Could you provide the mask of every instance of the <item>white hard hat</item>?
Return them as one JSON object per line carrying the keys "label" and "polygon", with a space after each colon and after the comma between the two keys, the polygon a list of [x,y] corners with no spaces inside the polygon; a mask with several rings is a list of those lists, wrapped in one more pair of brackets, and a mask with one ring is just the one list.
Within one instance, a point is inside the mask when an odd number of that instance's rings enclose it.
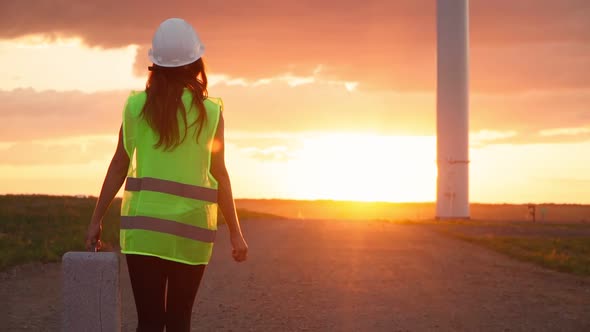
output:
{"label": "white hard hat", "polygon": [[205,48],[197,34],[191,25],[182,19],[178,18],[170,18],[161,23],[154,35],[152,42],[152,47],[148,53],[150,60],[155,64],[164,67],[178,67],[189,64],[199,59],[204,53]]}

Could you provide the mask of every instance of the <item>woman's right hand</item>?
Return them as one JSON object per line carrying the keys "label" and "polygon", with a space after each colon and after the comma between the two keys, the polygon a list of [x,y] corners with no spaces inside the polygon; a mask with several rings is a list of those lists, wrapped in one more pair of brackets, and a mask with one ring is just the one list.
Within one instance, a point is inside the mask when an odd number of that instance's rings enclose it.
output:
{"label": "woman's right hand", "polygon": [[241,262],[246,260],[248,252],[248,247],[246,242],[241,232],[237,232],[230,235],[230,239],[232,247],[232,255],[233,259],[237,262]]}
{"label": "woman's right hand", "polygon": [[100,222],[91,221],[88,227],[85,244],[87,251],[98,251],[102,248],[102,244],[100,240],[102,231],[102,223]]}

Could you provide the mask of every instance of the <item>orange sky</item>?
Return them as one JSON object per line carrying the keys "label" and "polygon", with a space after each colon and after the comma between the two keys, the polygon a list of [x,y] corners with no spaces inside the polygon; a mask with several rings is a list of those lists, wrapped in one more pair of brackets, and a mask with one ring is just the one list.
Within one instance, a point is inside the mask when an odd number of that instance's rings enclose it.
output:
{"label": "orange sky", "polygon": [[[194,25],[207,46],[205,58],[211,77],[210,95],[225,99],[229,163],[237,197],[325,198],[399,201],[434,200],[435,192],[435,1],[365,1],[361,7],[356,1],[216,1],[214,2],[170,1],[148,6],[138,1],[116,2],[40,1],[33,7],[22,2],[1,2],[0,10],[0,193],[27,192],[97,195],[109,159],[125,98],[131,89],[141,89],[145,81],[148,45],[158,23],[169,16],[182,16]],[[590,5],[587,1],[471,0],[471,200],[482,202],[557,202],[590,203],[590,38]],[[357,181],[346,191],[338,186],[341,178]],[[353,152],[341,147],[365,142]],[[356,164],[360,157],[366,164]]]}

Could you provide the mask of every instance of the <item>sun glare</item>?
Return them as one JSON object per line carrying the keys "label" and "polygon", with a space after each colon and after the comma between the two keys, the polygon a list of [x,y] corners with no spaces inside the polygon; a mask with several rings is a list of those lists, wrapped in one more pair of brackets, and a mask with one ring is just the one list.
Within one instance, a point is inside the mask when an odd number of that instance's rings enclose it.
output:
{"label": "sun glare", "polygon": [[435,137],[411,136],[384,136],[369,134],[342,133],[321,135],[305,139],[302,149],[295,159],[289,163],[291,178],[290,188],[294,191],[294,196],[309,199],[324,199],[366,201],[396,201],[400,202],[419,201],[430,201],[434,200],[436,175],[435,154]]}

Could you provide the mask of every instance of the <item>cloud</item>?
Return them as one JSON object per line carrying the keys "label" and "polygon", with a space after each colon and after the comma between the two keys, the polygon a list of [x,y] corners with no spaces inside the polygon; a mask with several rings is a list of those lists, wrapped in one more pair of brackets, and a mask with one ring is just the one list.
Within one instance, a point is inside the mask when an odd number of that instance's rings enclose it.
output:
{"label": "cloud", "polygon": [[[252,0],[246,3],[238,0],[196,2],[187,0],[145,3],[139,0],[119,1],[111,0],[89,3],[82,3],[72,0],[67,1],[37,0],[34,6],[26,1],[1,2],[0,7],[0,38],[13,38],[29,34],[45,34],[49,36],[70,35],[82,36],[89,44],[105,47],[114,47],[132,44],[148,44],[157,25],[165,18],[183,16],[197,26],[201,32],[212,40],[226,38],[225,42],[237,45],[260,44],[271,42],[287,44],[295,40],[307,40],[309,44],[319,44],[326,41],[325,36],[332,36],[331,42],[338,44],[348,39],[351,48],[378,33],[389,33],[399,38],[431,43],[434,39],[435,2],[430,0],[399,1],[369,0],[361,6],[354,0],[278,2],[271,0]],[[587,42],[590,37],[587,18],[590,6],[586,0],[521,0],[516,3],[510,0],[470,0],[472,34],[476,39],[486,43],[515,43],[543,41],[572,41]],[[310,31],[319,32],[310,36]],[[284,36],[281,41],[277,36]]]}
{"label": "cloud", "polygon": [[[0,63],[6,64],[1,69],[0,90],[11,90],[17,88],[33,88],[39,90],[56,90],[60,91],[77,90],[88,92],[93,92],[107,89],[112,90],[144,87],[145,82],[145,76],[139,77],[132,74],[133,60],[136,47],[132,46],[117,49],[101,50],[90,48],[82,43],[80,39],[61,39],[48,43],[40,39],[31,40],[25,38],[10,41],[0,40]],[[18,77],[18,79],[11,79],[11,77]]]}
{"label": "cloud", "polygon": [[208,76],[209,86],[212,87],[218,85],[249,87],[257,87],[267,85],[276,84],[281,85],[285,84],[291,87],[296,87],[304,85],[316,84],[321,85],[330,85],[343,88],[350,92],[354,91],[359,87],[359,82],[345,81],[331,80],[324,78],[321,72],[323,67],[319,65],[312,72],[305,75],[296,75],[291,72],[282,73],[272,77],[266,77],[254,80],[249,80],[245,78],[234,78],[227,75],[214,75]]}
{"label": "cloud", "polygon": [[254,132],[317,132],[321,131],[356,132],[388,132],[398,134],[420,134],[431,133],[434,127],[434,98],[431,94],[365,91],[359,90],[351,92],[343,84],[337,85],[330,81],[319,80],[313,83],[294,86],[285,81],[279,81],[269,84],[254,86],[234,86],[220,85],[210,89],[210,95],[224,97],[226,124],[240,130]]}
{"label": "cloud", "polygon": [[500,131],[515,131],[519,134],[509,138],[510,141],[566,141],[586,139],[585,135],[555,136],[539,135],[539,131],[557,128],[576,128],[590,125],[590,90],[558,90],[554,91],[540,91],[507,95],[503,94],[473,94],[471,102],[470,125],[473,131],[484,129]]}
{"label": "cloud", "polygon": [[[195,25],[207,45],[206,58],[213,72],[254,80],[289,71],[299,76],[314,70],[320,64],[326,65],[324,72],[332,80],[358,82],[368,88],[403,90],[434,90],[435,75],[435,0],[399,1],[365,1],[361,7],[357,1],[288,1],[254,0],[246,2],[237,0],[196,2],[184,1],[153,2],[146,6],[144,1],[119,1],[109,0],[94,2],[39,0],[33,6],[27,1],[4,1],[0,3],[0,38],[9,39],[34,34],[42,34],[52,38],[60,36],[81,36],[88,45],[110,48],[134,44],[139,46],[135,69],[138,74],[144,73],[147,65],[146,53],[154,30],[163,19],[181,15]],[[590,39],[589,3],[584,0],[520,0],[516,2],[509,0],[471,0],[472,83],[476,91],[521,91],[534,89],[590,87],[588,71],[590,64],[587,50]]]}
{"label": "cloud", "polygon": [[471,86],[473,91],[485,93],[501,93],[508,94],[552,90],[590,89],[590,40],[583,44],[579,43],[558,41],[554,42],[513,44],[472,47],[470,56],[471,68]]}
{"label": "cloud", "polygon": [[[343,82],[336,83],[317,78],[313,82],[293,86],[287,79],[269,79],[268,84],[255,84],[251,81],[243,85],[229,84],[227,80],[222,80],[209,89],[210,96],[223,98],[225,109],[224,114],[228,139],[238,142],[240,147],[268,147],[276,145],[291,147],[288,142],[301,133],[320,132],[350,132],[386,135],[436,135],[435,94],[368,90],[359,88],[351,93]],[[471,101],[470,120],[470,131],[474,133],[472,140],[474,144],[548,142],[567,142],[587,140],[590,135],[587,129],[575,128],[590,128],[590,92],[583,90],[562,91],[539,91],[534,93],[512,94],[474,94]],[[11,91],[0,91],[2,106],[0,113],[0,142],[18,142],[93,135],[116,135],[121,122],[121,115],[128,91],[114,91],[93,93],[44,91],[40,92],[30,89],[19,89]]]}
{"label": "cloud", "polygon": [[19,89],[11,91],[0,91],[0,100],[2,100],[2,109],[0,113],[0,122],[2,126],[0,133],[0,142],[9,142],[38,139],[87,135],[98,135],[102,134],[111,135],[117,133],[121,123],[122,113],[129,91],[115,91],[91,93],[85,93],[73,91],[64,92],[48,91],[39,92],[31,89]]}
{"label": "cloud", "polygon": [[590,127],[577,127],[575,128],[558,128],[541,130],[539,133],[540,136],[574,136],[586,134],[590,134]]}
{"label": "cloud", "polygon": [[513,131],[504,131],[482,130],[470,133],[470,148],[480,148],[496,144],[555,144],[555,143],[562,144],[582,142],[590,142],[590,131],[582,130],[578,130],[567,132],[562,132],[563,128],[557,128],[555,129],[546,129],[538,132],[530,131],[521,132]]}
{"label": "cloud", "polygon": [[73,165],[84,164],[94,161],[100,161],[111,158],[116,148],[116,141],[112,138],[88,139],[79,139],[75,142],[66,143],[60,142],[32,142],[32,141],[12,143],[0,148],[0,165],[20,166],[23,165],[49,165],[64,164]]}
{"label": "cloud", "polygon": [[519,134],[515,131],[499,131],[483,129],[479,131],[470,133],[469,138],[470,147],[481,147],[489,144],[493,144],[496,142],[506,140],[514,137]]}
{"label": "cloud", "polygon": [[505,0],[488,1],[484,0],[470,0],[470,14],[471,33],[473,40],[477,40],[487,44],[505,44],[510,43],[515,44],[549,42],[586,42],[590,39],[589,22],[585,19],[590,11],[590,4],[584,0],[563,0],[559,1],[547,0],[521,0],[517,1]]}
{"label": "cloud", "polygon": [[241,152],[245,154],[246,156],[263,161],[268,161],[283,162],[288,161],[294,158],[294,153],[285,146],[274,145],[272,146],[263,148],[257,147],[252,147],[242,148]]}

